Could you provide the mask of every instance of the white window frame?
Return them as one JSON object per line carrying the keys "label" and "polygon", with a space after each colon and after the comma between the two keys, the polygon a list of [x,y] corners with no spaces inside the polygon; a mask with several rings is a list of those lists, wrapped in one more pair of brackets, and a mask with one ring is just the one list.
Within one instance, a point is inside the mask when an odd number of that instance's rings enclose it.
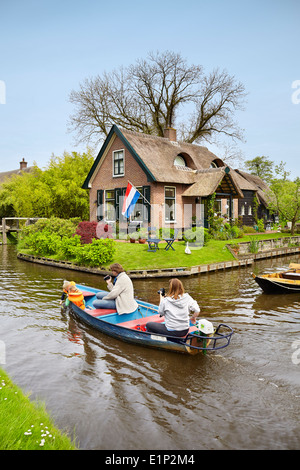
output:
{"label": "white window frame", "polygon": [[[124,149],[119,149],[114,151],[113,150],[112,157],[112,173],[113,177],[123,177],[125,174],[125,153]],[[115,154],[122,152],[123,154],[123,173],[121,174],[115,174]]]}
{"label": "white window frame", "polygon": [[[165,186],[164,189],[164,215],[165,223],[176,223],[176,187],[174,186]],[[170,220],[166,218],[166,206],[167,208],[166,201],[166,189],[174,189],[174,216],[173,220]],[[172,198],[167,198],[170,199]]]}
{"label": "white window frame", "polygon": [[[108,211],[107,208],[107,201],[111,201],[115,201],[116,193],[115,194],[115,189],[109,189],[104,191],[104,217],[107,222],[115,222],[116,214],[114,213],[114,219],[108,219],[107,216]],[[114,192],[114,199],[110,198],[107,200],[107,192]],[[115,202],[114,204],[114,211],[115,213]]]}

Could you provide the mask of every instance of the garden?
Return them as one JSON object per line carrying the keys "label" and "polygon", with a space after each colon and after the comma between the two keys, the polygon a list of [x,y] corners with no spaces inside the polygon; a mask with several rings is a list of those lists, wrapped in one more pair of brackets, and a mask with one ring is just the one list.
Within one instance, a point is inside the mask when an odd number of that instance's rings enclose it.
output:
{"label": "garden", "polygon": [[[186,267],[234,260],[234,256],[226,245],[231,243],[233,250],[238,243],[249,242],[255,247],[258,240],[281,237],[291,235],[278,232],[271,233],[259,233],[254,227],[242,227],[237,223],[233,225],[221,223],[217,220],[213,228],[209,230],[195,226],[177,234],[177,238],[173,245],[174,249],[165,250],[167,244],[163,239],[174,235],[173,229],[159,229],[153,235],[161,239],[157,252],[149,252],[146,241],[147,233],[144,229],[135,231],[130,234],[121,232],[114,227],[105,223],[83,222],[76,218],[67,220],[56,218],[38,220],[34,225],[24,227],[19,237],[17,246],[18,252],[58,260],[69,261],[77,265],[107,269],[112,262],[120,262],[127,270],[142,269],[152,269],[174,267]],[[186,252],[187,243],[189,247],[189,256]]]}

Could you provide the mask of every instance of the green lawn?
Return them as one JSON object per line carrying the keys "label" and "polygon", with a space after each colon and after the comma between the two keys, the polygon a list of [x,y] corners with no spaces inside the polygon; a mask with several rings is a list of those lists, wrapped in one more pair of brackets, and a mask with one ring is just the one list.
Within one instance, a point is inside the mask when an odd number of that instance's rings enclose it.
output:
{"label": "green lawn", "polygon": [[116,241],[116,251],[113,262],[117,262],[124,266],[126,270],[163,268],[174,267],[188,267],[203,264],[208,264],[233,260],[234,258],[226,247],[226,244],[234,244],[249,241],[255,237],[255,239],[263,239],[278,238],[286,236],[280,233],[274,233],[270,234],[264,234],[248,236],[238,239],[224,241],[214,240],[210,240],[207,245],[201,248],[193,248],[190,246],[192,253],[189,255],[185,254],[185,241],[174,242],[173,246],[175,250],[165,250],[166,242],[159,242],[159,250],[155,252],[148,252],[148,245],[144,244],[124,242],[120,242]]}
{"label": "green lawn", "polygon": [[76,448],[67,435],[58,430],[49,416],[43,404],[30,401],[28,397],[24,395],[20,389],[15,385],[4,371],[0,368],[0,450],[73,450]]}

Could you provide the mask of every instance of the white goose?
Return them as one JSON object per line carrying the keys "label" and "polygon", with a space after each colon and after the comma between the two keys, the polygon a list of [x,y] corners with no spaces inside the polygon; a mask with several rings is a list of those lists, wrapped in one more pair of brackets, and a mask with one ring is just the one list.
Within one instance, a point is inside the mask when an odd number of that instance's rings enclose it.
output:
{"label": "white goose", "polygon": [[191,251],[188,245],[188,242],[186,242],[186,246],[185,251],[186,254],[191,254]]}

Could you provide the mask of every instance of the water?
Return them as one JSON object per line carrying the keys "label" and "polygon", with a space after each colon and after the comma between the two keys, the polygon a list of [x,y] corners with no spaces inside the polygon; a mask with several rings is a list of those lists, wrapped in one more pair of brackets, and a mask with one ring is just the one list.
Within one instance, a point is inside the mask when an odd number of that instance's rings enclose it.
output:
{"label": "water", "polygon": [[[290,262],[300,262],[299,256],[292,256],[257,262],[254,267],[201,275],[183,280],[186,289],[200,304],[203,316],[217,325],[220,321],[234,327],[235,333],[228,348],[212,354],[193,357],[125,344],[93,330],[62,314],[59,303],[63,279],[75,280],[79,283],[105,289],[106,283],[98,276],[32,264],[17,259],[14,247],[0,246],[0,284],[1,288],[0,311],[0,340],[5,342],[5,368],[17,384],[34,399],[43,400],[57,426],[75,436],[81,449],[149,450],[252,449],[298,449],[300,442],[299,412],[300,408],[299,374],[300,370],[300,299],[298,295],[270,296],[264,295],[251,276],[252,269],[258,273],[275,271],[287,267]],[[157,289],[167,286],[168,279],[147,280],[134,280],[136,296],[145,301],[158,301]]]}

